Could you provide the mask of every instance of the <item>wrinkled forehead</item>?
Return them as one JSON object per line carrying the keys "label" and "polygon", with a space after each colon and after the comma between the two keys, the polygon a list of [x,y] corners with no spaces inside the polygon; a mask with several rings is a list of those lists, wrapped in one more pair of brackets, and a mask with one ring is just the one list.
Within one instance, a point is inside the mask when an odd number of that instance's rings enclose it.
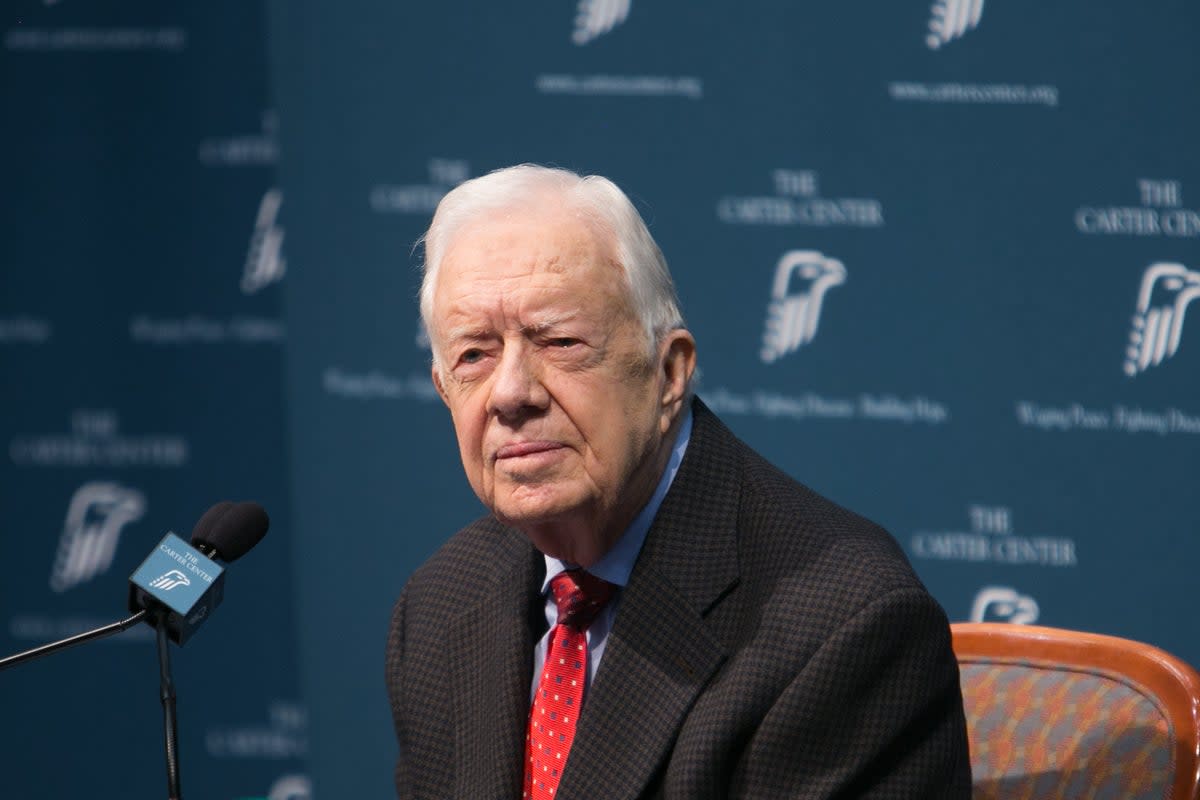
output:
{"label": "wrinkled forehead", "polygon": [[542,206],[535,208],[504,209],[463,223],[448,242],[440,264],[435,295],[435,308],[448,286],[478,280],[514,280],[538,274],[578,275],[610,283],[622,280],[623,272],[618,262],[614,237],[591,217],[568,208]]}
{"label": "wrinkled forehead", "polygon": [[568,193],[552,191],[539,192],[512,199],[501,205],[481,207],[462,217],[449,227],[444,247],[447,254],[460,239],[481,235],[481,231],[495,232],[499,228],[538,228],[548,232],[585,230],[599,243],[606,245],[615,240],[611,223],[596,209],[590,208]]}

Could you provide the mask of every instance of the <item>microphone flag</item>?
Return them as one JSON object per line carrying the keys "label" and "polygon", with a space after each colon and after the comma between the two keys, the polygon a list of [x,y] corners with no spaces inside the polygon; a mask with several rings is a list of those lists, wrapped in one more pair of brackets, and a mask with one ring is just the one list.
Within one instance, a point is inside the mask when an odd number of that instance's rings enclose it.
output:
{"label": "microphone flag", "polygon": [[[224,589],[224,568],[170,531],[130,577],[129,608],[132,613],[159,604],[168,610],[166,622],[169,639],[180,645],[187,641],[222,600]],[[146,621],[156,626],[152,615]]]}

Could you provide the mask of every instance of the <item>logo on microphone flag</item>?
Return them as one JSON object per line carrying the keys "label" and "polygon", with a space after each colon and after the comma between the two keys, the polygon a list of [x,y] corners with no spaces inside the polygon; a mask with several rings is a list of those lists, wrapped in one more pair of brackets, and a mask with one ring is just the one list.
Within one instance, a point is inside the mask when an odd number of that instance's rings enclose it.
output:
{"label": "logo on microphone flag", "polygon": [[183,644],[223,599],[224,567],[206,556],[202,552],[172,533],[168,533],[130,577],[129,610],[134,611],[146,608],[164,608],[167,612],[165,623],[169,637],[178,644]]}
{"label": "logo on microphone flag", "polygon": [[191,582],[188,577],[178,570],[171,570],[150,583],[151,587],[168,591],[178,586],[188,586]]}

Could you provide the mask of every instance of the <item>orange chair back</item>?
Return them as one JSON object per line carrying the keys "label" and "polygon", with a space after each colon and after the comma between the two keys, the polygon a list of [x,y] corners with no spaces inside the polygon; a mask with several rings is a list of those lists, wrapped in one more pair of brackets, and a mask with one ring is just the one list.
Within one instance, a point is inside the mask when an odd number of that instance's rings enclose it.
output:
{"label": "orange chair back", "polygon": [[951,626],[954,649],[959,662],[970,745],[975,800],[1114,797],[1195,800],[1200,796],[1200,675],[1183,661],[1157,648],[1122,638],[1043,627],[995,623],[956,623]]}

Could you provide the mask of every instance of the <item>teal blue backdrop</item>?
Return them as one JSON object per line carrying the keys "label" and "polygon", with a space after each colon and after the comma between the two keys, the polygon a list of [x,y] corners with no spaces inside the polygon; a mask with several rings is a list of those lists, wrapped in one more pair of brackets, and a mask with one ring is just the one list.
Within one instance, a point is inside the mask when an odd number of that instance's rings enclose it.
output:
{"label": "teal blue backdrop", "polygon": [[[224,604],[183,648],[172,648],[178,699],[181,775],[186,798],[297,800],[308,794],[306,709],[301,699],[294,629],[291,514],[282,353],[287,334],[280,280],[286,272],[278,214],[276,118],[270,99],[264,8],[227,0],[201,4],[136,0],[115,4],[16,1],[0,14],[0,173],[4,189],[0,202],[0,548],[6,566],[0,584],[0,655],[22,650],[124,617],[127,578],[169,530],[187,538],[200,515],[218,499],[255,499],[268,509],[273,523],[265,541],[228,570]],[[162,797],[166,793],[158,668],[152,631],[146,626],[0,673],[0,795],[6,799]]]}
{"label": "teal blue backdrop", "polygon": [[[383,683],[383,644],[391,605],[410,572],[456,529],[483,511],[463,480],[449,419],[432,389],[415,300],[421,253],[413,248],[440,196],[464,179],[525,160],[610,176],[632,196],[670,262],[701,357],[700,394],[739,435],[802,482],[887,526],[952,618],[1074,627],[1145,640],[1200,664],[1200,626],[1191,610],[1200,518],[1194,485],[1200,472],[1200,298],[1199,9],[1183,0],[1039,3],[1034,0],[904,0],[890,3],[565,1],[518,4],[273,1],[264,5],[130,2],[117,13],[63,1],[22,4],[3,29],[5,228],[0,324],[6,458],[0,464],[0,538],[15,573],[0,589],[7,651],[119,612],[125,577],[165,530],[186,528],[215,499],[256,497],[276,520],[264,545],[230,569],[226,607],[178,656],[185,786],[201,797],[388,798],[394,749]],[[153,793],[161,783],[152,644],[137,636],[0,675],[0,704],[10,721],[0,739],[16,797],[66,796],[78,773],[107,775],[95,797]],[[109,568],[69,569],[72,542],[121,534]],[[94,721],[64,742],[60,720],[84,713]],[[114,758],[132,748],[139,759],[117,770]]]}

